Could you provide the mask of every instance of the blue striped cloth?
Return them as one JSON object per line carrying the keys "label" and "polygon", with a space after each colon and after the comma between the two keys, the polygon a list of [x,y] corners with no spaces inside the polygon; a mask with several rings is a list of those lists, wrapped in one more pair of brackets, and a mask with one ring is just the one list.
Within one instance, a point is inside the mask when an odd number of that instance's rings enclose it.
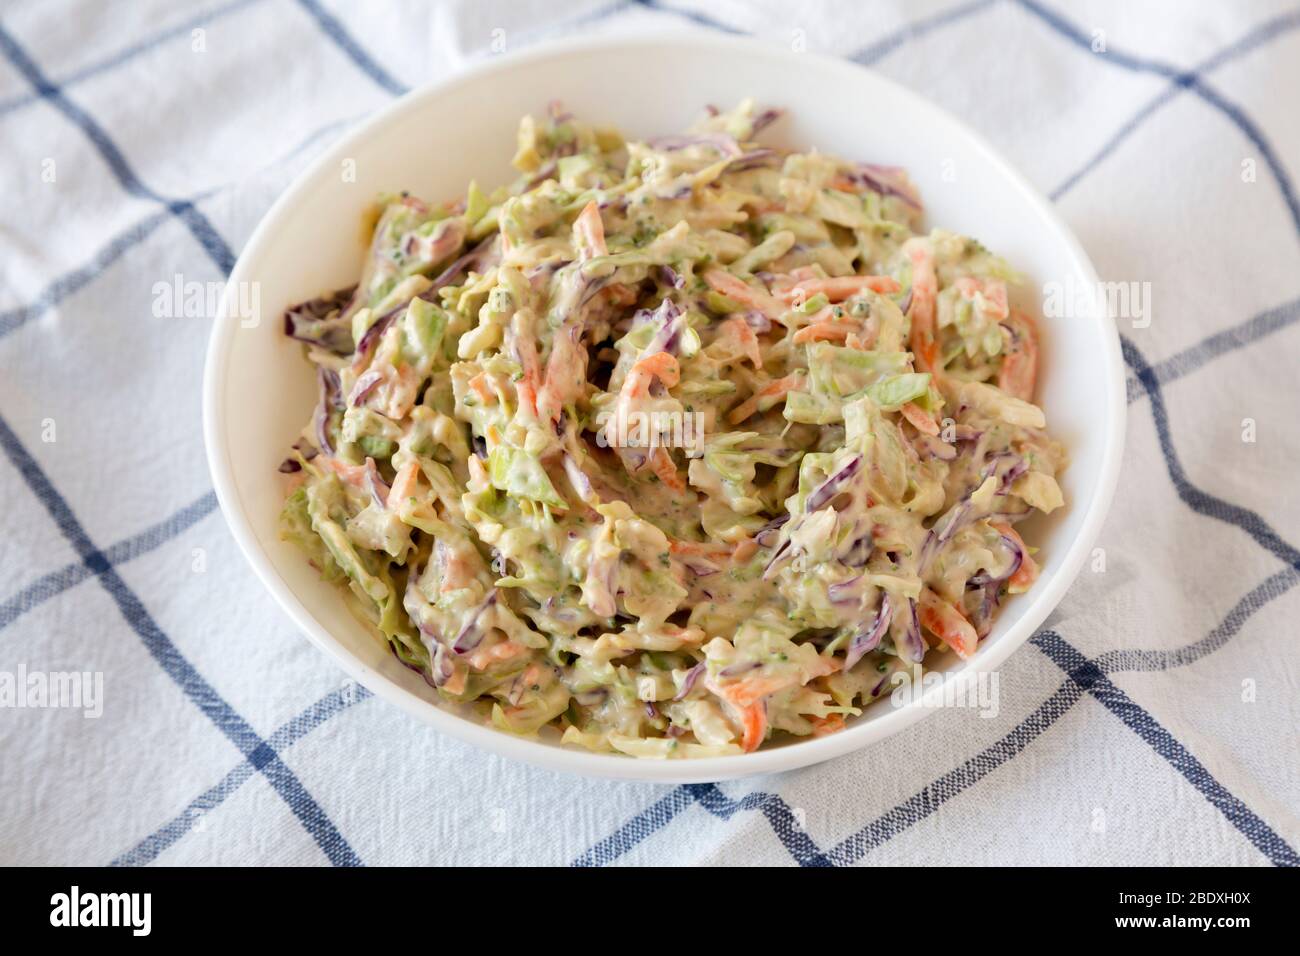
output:
{"label": "blue striped cloth", "polygon": [[[0,768],[0,863],[297,863],[806,864],[938,863],[1297,864],[1300,844],[1300,678],[1292,614],[1300,613],[1296,320],[1300,317],[1300,124],[1290,94],[1300,81],[1300,10],[1286,3],[1064,4],[1057,0],[778,3],[596,2],[446,3],[243,0],[200,3],[7,0],[0,15],[0,363]],[[718,785],[663,787],[568,779],[486,755],[431,732],[351,683],[309,646],[261,591],[216,512],[200,436],[198,388],[210,320],[173,291],[219,283],[268,204],[321,148],[396,95],[472,61],[572,33],[612,34],[646,29],[743,33],[852,59],[909,85],[975,125],[1057,203],[1109,281],[1151,283],[1151,323],[1123,323],[1131,419],[1122,484],[1096,555],[1044,629],[1003,668],[995,718],[949,708],[867,751],[791,774]],[[12,690],[46,686],[45,701]]]}

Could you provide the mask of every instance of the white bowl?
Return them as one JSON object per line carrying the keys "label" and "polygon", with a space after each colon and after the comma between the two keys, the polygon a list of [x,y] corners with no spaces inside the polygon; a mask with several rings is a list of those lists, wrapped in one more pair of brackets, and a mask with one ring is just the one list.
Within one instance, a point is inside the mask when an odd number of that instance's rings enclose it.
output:
{"label": "white bowl", "polygon": [[[330,149],[276,202],[246,246],[230,278],[229,295],[246,283],[258,283],[262,320],[251,328],[226,318],[214,326],[205,372],[203,429],[216,491],[235,538],[264,584],[308,637],[371,691],[439,729],[484,749],[560,771],[659,782],[702,782],[795,768],[835,757],[893,734],[924,716],[931,696],[906,706],[878,703],[839,734],[767,747],[745,755],[707,759],[655,761],[592,753],[537,739],[518,738],[457,715],[353,618],[336,589],[320,580],[297,549],[277,538],[283,486],[276,469],[315,404],[314,375],[296,343],[283,336],[280,314],[287,305],[356,281],[364,251],[359,222],[377,193],[405,189],[434,201],[461,195],[470,178],[486,186],[508,181],[517,120],[558,98],[579,117],[616,125],[635,138],[685,129],[706,104],[731,105],[746,97],[789,111],[764,139],[907,168],[927,203],[927,222],[976,236],[1026,275],[1029,298],[1048,281],[1096,289],[1097,275],[1085,252],[1048,203],[977,134],[915,94],[850,63],[736,38],[680,36],[567,42],[481,64],[450,79],[406,95]],[[942,655],[953,679],[996,668],[1027,639],[1060,600],[1089,552],[1117,481],[1125,419],[1124,377],[1116,329],[1102,309],[1044,321],[1039,399],[1054,435],[1068,446],[1072,462],[1061,481],[1068,507],[1031,526],[1031,543],[1041,546],[1042,575],[1030,593],[1009,601],[990,635],[967,663]],[[355,170],[355,182],[345,182],[344,169]]]}

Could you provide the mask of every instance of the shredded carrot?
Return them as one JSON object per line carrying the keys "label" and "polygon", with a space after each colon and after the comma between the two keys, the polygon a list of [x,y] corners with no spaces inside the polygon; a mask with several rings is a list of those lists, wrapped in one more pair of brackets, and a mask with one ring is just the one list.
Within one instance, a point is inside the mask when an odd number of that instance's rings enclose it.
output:
{"label": "shredded carrot", "polygon": [[1031,402],[1035,384],[1038,360],[1038,333],[1036,323],[1027,315],[1016,311],[1011,317],[1010,325],[1018,335],[1009,347],[998,373],[998,387],[1017,398]]}
{"label": "shredded carrot", "polygon": [[418,460],[412,459],[396,475],[388,496],[389,507],[394,510],[399,510],[408,499],[413,496],[420,471]]}
{"label": "shredded carrot", "polygon": [[516,388],[520,401],[520,405],[536,415],[538,411],[538,398],[536,381],[531,377],[526,375],[517,383]]}
{"label": "shredded carrot", "polygon": [[606,245],[603,224],[598,203],[593,199],[584,208],[575,221],[574,226],[575,235],[582,245],[585,259],[607,255],[608,250]]}
{"label": "shredded carrot", "polygon": [[441,686],[448,693],[454,695],[458,695],[464,692],[468,678],[468,668],[462,665],[454,664],[452,676]]}
{"label": "shredded carrot", "polygon": [[910,307],[911,326],[910,347],[920,369],[931,373],[934,383],[942,389],[946,386],[947,378],[943,371],[936,334],[936,311],[937,279],[935,274],[933,254],[926,240],[913,238],[902,246],[912,263],[912,299]]}
{"label": "shredded carrot", "polygon": [[825,736],[845,730],[845,719],[843,714],[836,713],[823,717],[812,716],[808,718],[814,729],[813,736]]}
{"label": "shredded carrot", "polygon": [[763,675],[759,674],[730,684],[718,686],[718,694],[737,707],[747,707],[768,695],[791,686],[798,678],[795,674],[775,675]]}
{"label": "shredded carrot", "polygon": [[762,743],[765,737],[767,729],[767,715],[765,706],[761,701],[747,706],[740,709],[743,730],[742,745],[746,752],[751,752],[757,749]]}
{"label": "shredded carrot", "polygon": [[678,472],[671,455],[666,449],[659,447],[650,452],[649,461],[652,472],[668,487],[674,491],[681,492],[686,491],[686,486]]}
{"label": "shredded carrot", "polygon": [[762,400],[767,399],[778,400],[801,385],[802,381],[801,377],[797,375],[791,375],[770,382],[730,412],[727,419],[733,424],[739,424],[758,411]]}
{"label": "shredded carrot", "polygon": [[757,552],[758,548],[757,542],[747,536],[736,543],[732,552],[733,561],[740,563],[746,562]]}
{"label": "shredded carrot", "polygon": [[1005,281],[997,279],[984,279],[968,276],[957,278],[954,285],[963,298],[971,302],[980,294],[992,308],[994,317],[1001,319],[1007,318],[1009,314],[1008,294]]}
{"label": "shredded carrot", "polygon": [[920,432],[933,436],[938,436],[940,432],[939,426],[931,414],[913,402],[907,402],[901,408],[902,415]]}
{"label": "shredded carrot", "polygon": [[739,342],[744,352],[756,369],[762,369],[762,357],[756,333],[742,318],[730,318],[720,325],[720,329],[725,331],[735,336]]}
{"label": "shredded carrot", "polygon": [[481,372],[469,380],[468,384],[470,388],[474,390],[485,403],[493,403],[496,397],[495,394],[487,382],[485,373]]}
{"label": "shredded carrot", "polygon": [[730,299],[758,310],[771,319],[779,319],[787,310],[785,305],[769,294],[755,290],[735,276],[721,269],[710,269],[702,275],[705,281],[716,291]]}
{"label": "shredded carrot", "polygon": [[638,371],[647,376],[653,376],[659,378],[665,386],[670,388],[678,384],[680,380],[680,366],[675,356],[667,352],[658,352],[639,360],[633,367],[633,371]]}
{"label": "shredded carrot", "polygon": [[838,302],[867,291],[890,294],[900,291],[901,287],[897,280],[887,276],[844,276],[819,279],[803,279],[792,286],[780,292],[780,297],[786,301],[806,301],[819,293],[826,295],[831,302]]}
{"label": "shredded carrot", "polygon": [[990,521],[990,525],[1001,534],[1013,540],[1019,547],[1023,556],[1021,565],[1008,581],[1008,590],[1012,593],[1022,593],[1031,587],[1039,575],[1039,567],[1029,553],[1028,548],[1017,532],[1008,523],[997,521]]}
{"label": "shredded carrot", "polygon": [[795,344],[801,344],[817,341],[847,341],[858,329],[854,325],[841,321],[828,321],[809,325],[801,329],[793,335],[791,341]]}
{"label": "shredded carrot", "polygon": [[314,460],[323,464],[337,474],[346,483],[356,488],[365,489],[366,468],[362,466],[352,465],[342,461],[330,455],[321,454]]}
{"label": "shredded carrot", "polygon": [[957,608],[945,601],[931,590],[927,588],[922,591],[918,605],[918,615],[922,625],[942,640],[962,658],[968,658],[977,649],[978,637],[974,629]]}
{"label": "shredded carrot", "polygon": [[529,652],[528,648],[514,641],[506,640],[490,645],[482,644],[464,659],[474,670],[484,670],[494,664],[509,660]]}

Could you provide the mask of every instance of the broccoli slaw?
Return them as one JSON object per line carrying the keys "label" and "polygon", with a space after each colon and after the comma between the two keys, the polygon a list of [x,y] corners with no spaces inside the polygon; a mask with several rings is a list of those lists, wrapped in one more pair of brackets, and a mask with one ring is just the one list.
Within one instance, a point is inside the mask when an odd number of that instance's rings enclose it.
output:
{"label": "broccoli slaw", "polygon": [[774,735],[831,734],[934,654],[972,655],[1007,598],[1033,586],[1039,566],[1014,525],[1064,504],[1056,478],[1067,459],[1033,400],[1039,340],[1034,320],[1009,300],[1016,274],[975,240],[937,229],[921,234],[921,198],[903,170],[760,145],[755,139],[781,115],[746,103],[726,114],[712,109],[689,133],[634,142],[551,107],[545,119],[520,122],[514,184],[435,206],[407,194],[382,197],[358,284],[289,308],[284,326],[317,369],[318,408],[282,466],[290,485],[281,525],[326,579],[348,586],[357,613],[442,697],[474,707],[500,729],[526,735],[552,727],[566,743],[643,757],[708,756],[753,751]]}

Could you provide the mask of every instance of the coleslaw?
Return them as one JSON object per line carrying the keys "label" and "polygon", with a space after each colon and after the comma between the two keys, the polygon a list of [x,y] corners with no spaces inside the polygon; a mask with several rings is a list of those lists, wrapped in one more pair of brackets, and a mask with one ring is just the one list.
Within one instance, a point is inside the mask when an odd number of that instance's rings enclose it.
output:
{"label": "coleslaw", "polygon": [[938,229],[921,233],[922,201],[904,170],[760,145],[757,137],[781,115],[746,102],[728,113],[712,109],[689,133],[630,143],[613,130],[580,122],[554,103],[545,118],[521,120],[513,184],[437,206],[405,194],[381,197],[358,284],[289,308],[284,326],[317,369],[319,405],[282,467],[289,485],[281,526],[325,578],[348,588],[358,614],[442,697],[471,706],[503,731],[559,733],[565,743],[641,757],[709,756],[752,751],[774,736],[830,734],[935,654],[973,655],[1006,599],[1033,586],[1039,566],[1015,524],[1064,505],[1057,477],[1067,460],[1034,402],[1038,341],[1036,323],[1009,298],[1016,274],[975,240]]}

